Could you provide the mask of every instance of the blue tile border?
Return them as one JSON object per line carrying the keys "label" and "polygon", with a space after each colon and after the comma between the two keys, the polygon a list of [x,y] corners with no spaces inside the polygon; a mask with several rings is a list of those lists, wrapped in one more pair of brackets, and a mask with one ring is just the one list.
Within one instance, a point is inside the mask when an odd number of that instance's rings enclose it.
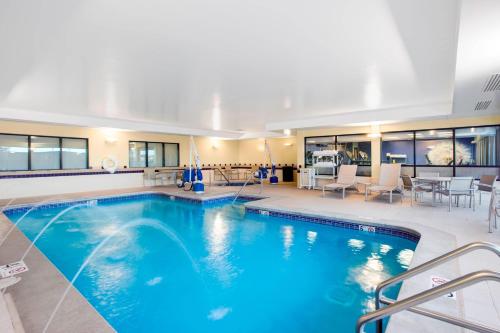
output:
{"label": "blue tile border", "polygon": [[[100,203],[119,202],[129,201],[137,199],[158,197],[169,198],[173,197],[177,201],[187,202],[195,204],[207,205],[225,203],[234,200],[234,195],[227,196],[210,199],[196,198],[191,198],[160,192],[144,192],[142,193],[138,193],[114,196],[106,197],[101,197],[69,201],[51,202],[38,205],[34,204],[22,205],[5,209],[3,212],[6,215],[20,213],[24,213],[29,210],[34,210],[59,207],[67,207],[80,204],[86,204],[90,206],[95,203],[100,204]],[[257,197],[247,195],[238,197],[238,202],[246,202],[261,199],[261,197]]]}
{"label": "blue tile border", "polygon": [[260,212],[264,211],[268,215],[274,217],[293,219],[293,220],[313,223],[354,230],[360,230],[360,227],[364,227],[366,226],[375,228],[374,233],[394,236],[412,241],[416,243],[420,240],[420,235],[417,233],[395,227],[390,227],[383,225],[359,222],[345,221],[340,219],[324,217],[309,216],[301,214],[276,211],[265,209],[261,209],[249,207],[245,207],[246,212],[254,214],[264,215]]}
{"label": "blue tile border", "polygon": [[[51,202],[39,205],[23,205],[5,209],[3,212],[6,216],[18,213],[24,213],[31,209],[35,210],[42,209],[60,207],[68,207],[77,204],[85,204],[91,206],[95,204],[114,202],[122,202],[129,201],[141,198],[173,198],[177,201],[186,202],[194,204],[207,205],[226,203],[234,200],[234,195],[231,195],[209,199],[197,198],[192,198],[159,192],[143,192],[123,195],[93,198],[71,201]],[[347,221],[335,218],[312,216],[296,213],[283,212],[274,210],[245,207],[245,212],[249,213],[262,215],[261,212],[265,211],[267,215],[275,217],[292,219],[293,220],[321,224],[341,228],[356,230],[360,230],[360,227],[375,227],[375,233],[389,235],[409,240],[417,243],[420,238],[419,234],[408,230],[404,230],[400,228],[368,223]],[[245,202],[263,199],[262,197],[247,195],[238,196],[238,202]]]}
{"label": "blue tile border", "polygon": [[[0,179],[10,179],[29,178],[50,177],[73,176],[96,175],[112,174],[110,173],[104,170],[100,170],[98,171],[82,171],[64,172],[42,173],[24,173],[20,174],[0,175]],[[143,173],[143,170],[117,170],[113,174],[124,174],[139,173]]]}

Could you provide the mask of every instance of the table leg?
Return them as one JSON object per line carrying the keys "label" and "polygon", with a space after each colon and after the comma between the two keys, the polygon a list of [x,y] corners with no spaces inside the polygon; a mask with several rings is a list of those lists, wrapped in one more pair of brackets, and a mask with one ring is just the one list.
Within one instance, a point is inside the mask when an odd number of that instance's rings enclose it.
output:
{"label": "table leg", "polygon": [[436,187],[434,181],[432,184],[432,206],[435,206],[436,204],[436,190],[435,192]]}

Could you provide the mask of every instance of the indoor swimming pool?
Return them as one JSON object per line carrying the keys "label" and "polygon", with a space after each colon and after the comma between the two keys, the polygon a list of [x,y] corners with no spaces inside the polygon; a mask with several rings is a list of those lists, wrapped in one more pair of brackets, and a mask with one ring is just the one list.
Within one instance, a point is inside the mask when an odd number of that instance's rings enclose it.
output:
{"label": "indoor swimming pool", "polygon": [[[29,211],[22,209],[7,211],[6,215],[14,222],[23,217],[18,227],[29,239],[34,240],[42,229],[48,226],[35,244],[70,281],[82,267],[81,274],[76,280],[75,287],[118,332],[353,332],[356,321],[361,314],[374,309],[374,288],[380,282],[407,269],[417,243],[402,237],[330,226],[285,218],[246,212],[242,202],[231,204],[231,200],[208,204],[189,202],[158,194],[147,194],[138,196],[38,207]],[[385,294],[395,297],[398,290],[392,289]]]}

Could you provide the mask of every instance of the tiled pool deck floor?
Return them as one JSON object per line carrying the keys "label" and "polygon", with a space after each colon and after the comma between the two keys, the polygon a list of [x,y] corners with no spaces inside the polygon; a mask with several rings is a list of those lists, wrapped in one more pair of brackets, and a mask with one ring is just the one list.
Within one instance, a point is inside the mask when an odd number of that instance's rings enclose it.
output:
{"label": "tiled pool deck floor", "polygon": [[[483,198],[483,204],[473,212],[470,208],[454,207],[449,214],[446,205],[432,206],[418,203],[411,208],[408,197],[401,203],[398,198],[391,206],[385,198],[372,197],[366,203],[362,194],[351,192],[344,201],[339,194],[329,193],[323,198],[320,191],[299,190],[292,186],[281,185],[275,186],[266,185],[261,195],[268,198],[247,203],[249,207],[287,212],[297,212],[315,216],[323,216],[372,223],[379,223],[413,229],[421,233],[421,239],[415,252],[412,267],[466,243],[481,240],[500,244],[500,230],[488,234],[487,211],[488,198]],[[9,289],[27,332],[40,332],[52,309],[66,285],[67,281],[39,251],[33,251],[26,259],[31,271],[23,275],[23,282]],[[443,297],[424,305],[430,308],[483,323],[500,329],[500,285],[492,283],[482,283],[458,293],[456,300]],[[500,258],[485,252],[476,252],[407,281],[400,292],[400,298],[430,288],[430,276],[434,275],[451,279],[469,272],[484,269],[500,271]],[[51,332],[107,332],[112,330],[77,291],[73,290],[53,324]],[[467,331],[410,313],[394,315],[386,332],[465,332]],[[204,196],[181,191],[174,187],[144,188],[61,195],[53,198],[59,200],[78,199],[146,191],[158,191],[176,195],[209,199],[234,193],[240,188],[220,187],[208,188]],[[17,229],[0,252],[0,263],[16,261],[29,242]],[[20,199],[10,204],[33,203],[48,200],[44,197]],[[3,213],[0,217],[0,236],[10,226]],[[259,194],[259,186],[248,186],[243,194]],[[0,202],[1,206],[8,204],[6,200]]]}

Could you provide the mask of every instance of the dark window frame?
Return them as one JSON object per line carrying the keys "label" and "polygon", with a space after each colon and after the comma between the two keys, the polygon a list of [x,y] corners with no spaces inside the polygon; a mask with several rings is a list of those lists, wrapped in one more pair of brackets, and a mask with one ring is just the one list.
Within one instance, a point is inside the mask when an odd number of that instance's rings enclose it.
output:
{"label": "dark window frame", "polygon": [[[338,137],[351,136],[365,136],[368,134],[366,133],[354,133],[352,134],[348,134],[330,135],[326,135],[310,136],[304,137],[304,167],[311,166],[313,165],[307,164],[307,152],[306,147],[307,143],[307,139],[320,138],[326,138],[330,137],[334,139],[333,141],[333,145],[335,150],[338,150],[338,145],[343,143],[338,143]],[[370,163],[365,165],[360,165],[362,166],[371,168],[372,164],[372,157],[371,155],[370,157]],[[334,175],[338,176],[338,166],[334,168]],[[367,137],[367,142],[371,142],[372,140],[371,138]]]}
{"label": "dark window frame", "polygon": [[[457,166],[455,162],[456,158],[456,150],[455,146],[456,134],[456,130],[470,128],[475,127],[473,128],[495,127],[500,126],[500,124],[490,124],[488,125],[474,125],[455,127],[430,128],[428,129],[407,130],[393,131],[383,132],[380,134],[408,133],[410,132],[413,133],[413,140],[414,162],[413,164],[404,164],[404,166],[413,167],[413,171],[415,176],[418,167],[441,168],[445,167],[452,168],[452,173],[455,178],[456,174],[456,168],[500,168],[500,164],[498,161],[496,165],[492,166],[476,165],[463,165]],[[416,132],[432,131],[430,130],[452,130],[452,136],[451,138],[453,146],[452,148],[453,150],[453,161],[452,165],[426,165],[416,164]],[[382,138],[380,138],[380,155],[382,152]]]}
{"label": "dark window frame", "polygon": [[[89,169],[89,139],[87,138],[78,137],[56,136],[43,135],[33,134],[28,134],[6,133],[0,133],[0,135],[21,136],[28,137],[28,169],[22,170],[0,170],[0,172],[16,172],[33,171],[37,172],[41,171],[68,170],[84,170]],[[51,169],[32,169],[32,137],[36,137],[51,138],[59,139],[59,168]],[[85,168],[69,168],[63,169],[62,156],[62,139],[70,139],[85,140],[86,154],[86,164]]]}
{"label": "dark window frame", "polygon": [[148,154],[149,148],[149,144],[152,143],[157,144],[161,144],[162,146],[161,152],[162,156],[162,165],[160,166],[153,166],[156,168],[163,168],[168,167],[164,165],[166,161],[165,158],[165,145],[168,144],[172,145],[172,144],[177,146],[177,165],[175,166],[167,166],[170,167],[179,167],[180,165],[180,144],[175,142],[163,142],[153,141],[133,140],[129,140],[129,168],[131,164],[130,161],[130,144],[133,143],[144,143],[145,145],[145,166],[137,167],[132,167],[135,168],[150,168],[149,163]]}

